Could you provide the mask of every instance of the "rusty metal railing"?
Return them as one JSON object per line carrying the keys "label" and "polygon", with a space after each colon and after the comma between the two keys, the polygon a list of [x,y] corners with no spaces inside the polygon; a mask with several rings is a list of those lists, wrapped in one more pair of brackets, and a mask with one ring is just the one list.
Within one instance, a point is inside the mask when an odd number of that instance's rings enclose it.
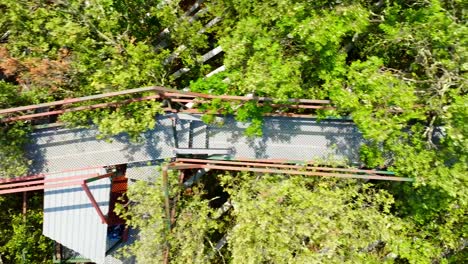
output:
{"label": "rusty metal railing", "polygon": [[[330,105],[330,100],[294,99],[284,100],[282,104],[274,103],[278,100],[266,97],[221,95],[214,95],[192,92],[183,91],[157,86],[152,86],[102,94],[61,100],[57,101],[26,106],[17,107],[0,110],[0,116],[4,117],[0,119],[0,123],[6,123],[18,121],[32,120],[49,116],[53,116],[60,115],[65,113],[111,107],[118,107],[125,104],[156,99],[169,102],[167,107],[163,110],[167,112],[177,112],[202,114],[204,112],[200,110],[195,106],[205,103],[209,103],[212,100],[217,99],[225,101],[239,101],[240,103],[250,101],[258,102],[259,105],[268,105],[274,108],[278,108],[289,109],[290,111],[267,113],[266,115],[303,117],[310,116],[310,114],[301,114],[294,112],[301,108],[304,111],[313,111],[321,109],[334,109]],[[111,102],[99,103],[83,106],[73,106],[74,104],[103,99],[107,99],[125,95],[133,95],[147,92],[152,92],[157,94],[128,99],[121,99]],[[177,108],[172,107],[171,102],[179,104]]]}
{"label": "rusty metal railing", "polygon": [[167,166],[168,169],[184,170],[187,169],[209,169],[231,171],[240,171],[262,173],[285,174],[294,175],[313,176],[360,179],[373,180],[402,181],[408,182],[414,180],[410,178],[391,176],[393,173],[386,171],[350,168],[341,168],[317,166],[310,163],[297,164],[293,161],[283,160],[260,160],[250,159],[228,160],[196,159],[178,158]]}

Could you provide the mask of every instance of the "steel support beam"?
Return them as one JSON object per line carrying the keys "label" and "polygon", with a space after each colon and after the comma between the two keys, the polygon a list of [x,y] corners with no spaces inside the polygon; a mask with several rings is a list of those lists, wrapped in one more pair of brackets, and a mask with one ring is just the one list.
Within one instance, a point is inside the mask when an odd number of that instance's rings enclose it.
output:
{"label": "steel support beam", "polygon": [[66,187],[70,187],[78,185],[81,185],[82,181],[90,182],[104,178],[110,177],[114,173],[102,174],[104,175],[94,174],[80,175],[67,177],[42,180],[30,181],[11,183],[0,185],[0,195],[3,194],[17,193],[20,192],[42,190],[56,188]]}
{"label": "steel support beam", "polygon": [[403,181],[408,182],[413,181],[413,179],[409,178],[393,176],[385,176],[393,173],[373,170],[348,169],[344,168],[314,167],[308,166],[280,164],[276,161],[269,164],[265,162],[241,162],[216,160],[188,159],[179,158],[174,162],[169,165],[169,169],[209,169],[233,171],[243,171],[263,173],[289,174],[292,175],[319,176],[326,177],[349,178],[372,180]]}
{"label": "steel support beam", "polygon": [[83,180],[80,185],[85,192],[91,202],[91,203],[95,209],[103,224],[107,224],[107,220],[95,199],[88,186],[86,180]]}

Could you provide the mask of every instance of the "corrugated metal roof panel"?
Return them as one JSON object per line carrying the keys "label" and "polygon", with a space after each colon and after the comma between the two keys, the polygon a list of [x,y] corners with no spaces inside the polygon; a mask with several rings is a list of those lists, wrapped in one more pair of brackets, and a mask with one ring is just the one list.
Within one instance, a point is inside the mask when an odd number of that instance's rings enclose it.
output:
{"label": "corrugated metal roof panel", "polygon": [[[95,209],[80,185],[71,187],[46,189],[44,193],[44,211],[43,234],[50,238],[97,263],[103,263],[105,258],[107,239],[107,225],[102,223]],[[110,187],[110,179],[104,178],[88,184],[90,190],[104,214],[107,214],[109,209]],[[95,173],[102,174],[107,173],[103,168],[78,171],[66,172],[46,175],[46,179],[59,178]]]}
{"label": "corrugated metal roof panel", "polygon": [[161,115],[158,119],[156,128],[143,134],[141,142],[134,143],[129,140],[128,136],[117,136],[112,138],[112,142],[96,139],[98,132],[96,129],[65,129],[67,128],[41,130],[32,134],[32,139],[33,143],[28,146],[27,150],[33,162],[31,170],[32,173],[53,172],[70,169],[111,165],[173,157],[174,139],[171,120]]}

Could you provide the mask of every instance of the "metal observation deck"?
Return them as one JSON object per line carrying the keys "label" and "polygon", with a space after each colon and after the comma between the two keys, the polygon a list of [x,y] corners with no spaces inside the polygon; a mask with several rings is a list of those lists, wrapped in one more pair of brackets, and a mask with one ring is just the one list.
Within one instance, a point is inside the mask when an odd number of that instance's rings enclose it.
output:
{"label": "metal observation deck", "polygon": [[[26,147],[26,153],[32,161],[30,172],[36,175],[11,179],[0,179],[0,194],[44,190],[44,211],[43,234],[96,263],[123,263],[109,254],[119,243],[109,237],[109,229],[115,227],[119,220],[112,215],[116,196],[126,190],[126,179],[151,180],[160,175],[167,184],[168,170],[195,170],[196,174],[180,173],[186,176],[193,176],[183,183],[189,185],[208,170],[241,171],[325,177],[354,178],[368,180],[409,181],[413,179],[394,176],[391,172],[344,167],[329,167],[321,165],[331,161],[351,165],[359,166],[359,148],[364,140],[356,125],[350,120],[325,119],[318,121],[313,114],[315,110],[331,108],[329,100],[290,99],[287,105],[275,104],[271,98],[234,96],[218,96],[172,90],[162,87],[147,87],[130,90],[70,99],[48,103],[0,110],[0,123],[42,119],[68,112],[109,107],[118,107],[123,104],[147,100],[161,100],[165,106],[165,113],[156,116],[156,127],[141,134],[141,139],[134,143],[125,133],[106,140],[97,139],[98,132],[97,128],[79,129],[70,129],[57,124],[35,129],[30,136],[31,141]],[[201,120],[202,113],[196,108],[197,104],[208,102],[213,99],[242,102],[255,100],[260,105],[264,104],[282,109],[268,114],[264,118],[261,137],[249,137],[244,134],[249,124],[237,121],[233,116],[217,116],[217,122],[224,125],[206,124]],[[110,102],[93,102],[100,99],[144,93],[155,92],[155,94]],[[125,188],[117,188],[116,180],[119,176],[125,178]],[[171,219],[169,197],[166,197],[166,218]],[[123,163],[126,167],[124,176],[117,174],[118,169]],[[74,105],[85,102],[89,105]],[[162,165],[162,170],[156,169]]]}
{"label": "metal observation deck", "polygon": [[140,142],[132,142],[128,136],[124,135],[113,137],[111,141],[95,139],[98,133],[97,129],[82,129],[50,128],[37,130],[31,134],[32,142],[27,147],[28,154],[32,160],[31,170],[34,174],[55,172],[72,169],[123,164],[127,164],[128,168],[142,168],[150,162],[170,159],[179,156],[193,155],[202,156],[220,156],[230,159],[246,158],[251,159],[278,159],[302,161],[325,161],[330,159],[357,164],[359,160],[359,147],[363,140],[354,123],[332,120],[322,120],[288,117],[265,117],[263,128],[263,137],[247,137],[244,132],[247,124],[236,121],[233,117],[224,117],[223,126],[205,124],[200,119],[200,115],[188,114],[165,114],[157,117],[157,124],[155,128],[143,134]]}

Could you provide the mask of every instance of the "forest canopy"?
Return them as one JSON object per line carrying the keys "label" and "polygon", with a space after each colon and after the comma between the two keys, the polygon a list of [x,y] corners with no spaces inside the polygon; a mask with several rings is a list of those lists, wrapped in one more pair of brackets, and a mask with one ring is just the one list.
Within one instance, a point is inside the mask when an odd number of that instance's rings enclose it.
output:
{"label": "forest canopy", "polygon": [[[329,99],[336,110],[319,111],[319,117],[351,117],[367,141],[360,149],[362,167],[388,169],[400,176],[414,178],[412,184],[367,183],[360,181],[335,181],[298,177],[209,174],[209,183],[218,186],[234,205],[220,220],[212,220],[217,208],[207,200],[215,197],[207,182],[194,186],[189,195],[174,184],[174,195],[181,191],[180,221],[169,236],[152,224],[162,222],[160,183],[134,185],[128,195],[137,204],[126,212],[131,225],[140,228],[142,238],[131,250],[144,264],[163,257],[162,248],[167,237],[173,245],[171,254],[175,262],[218,263],[309,263],[318,262],[379,263],[383,261],[402,263],[457,263],[467,259],[468,165],[468,106],[467,83],[468,30],[465,3],[461,0],[422,0],[402,1],[380,0],[328,1],[262,0],[151,1],[141,0],[0,0],[0,109],[152,85],[216,94],[268,96],[283,104],[288,98]],[[137,137],[142,132],[155,126],[154,116],[162,111],[160,102],[148,101],[129,104],[116,110],[100,109],[64,114],[59,119],[71,126],[97,126],[103,138],[122,133]],[[30,162],[22,150],[33,127],[27,121],[0,125],[0,178],[27,175]],[[262,114],[270,110],[256,104],[246,104],[238,108],[216,102],[205,106],[208,111],[223,108],[226,114],[234,114],[238,120],[251,123],[246,133],[253,136],[261,135]],[[217,46],[224,51],[207,62],[202,56]],[[215,251],[217,241],[227,236],[228,246]],[[2,218],[1,226],[11,228],[14,218]],[[17,259],[20,255],[0,252],[5,259]],[[206,77],[221,65],[225,71]],[[147,218],[141,218],[149,208],[155,208]],[[15,203],[1,199],[0,206]],[[154,232],[162,236],[149,239]],[[7,242],[0,240],[0,250]],[[37,262],[42,257],[32,256]],[[199,3],[198,9],[190,8]]]}

